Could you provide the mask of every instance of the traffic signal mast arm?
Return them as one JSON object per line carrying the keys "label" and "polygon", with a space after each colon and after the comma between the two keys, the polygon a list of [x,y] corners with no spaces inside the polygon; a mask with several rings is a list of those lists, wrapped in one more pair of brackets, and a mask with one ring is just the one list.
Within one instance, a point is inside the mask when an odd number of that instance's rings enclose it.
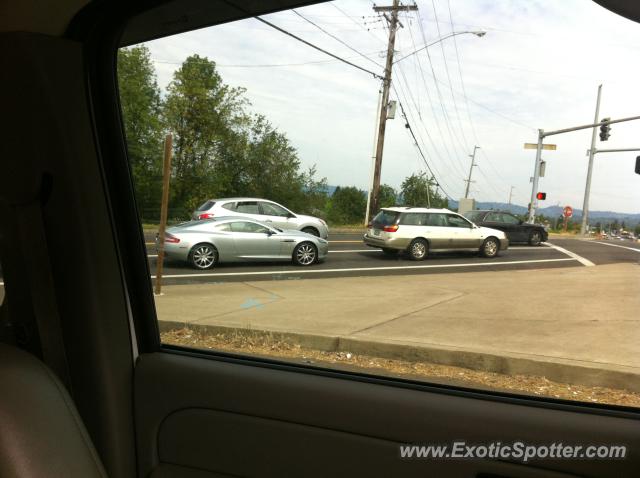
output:
{"label": "traffic signal mast arm", "polygon": [[604,120],[601,122],[585,125],[575,127],[552,131],[544,131],[540,133],[542,138],[549,136],[571,132],[586,129],[603,126],[630,121],[636,120],[640,119],[640,116],[635,116],[626,118],[611,120]]}

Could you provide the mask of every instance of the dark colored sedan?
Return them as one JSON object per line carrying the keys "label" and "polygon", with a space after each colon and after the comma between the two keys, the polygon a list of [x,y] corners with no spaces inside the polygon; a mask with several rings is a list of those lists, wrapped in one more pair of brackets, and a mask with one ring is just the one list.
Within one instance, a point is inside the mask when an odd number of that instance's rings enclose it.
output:
{"label": "dark colored sedan", "polygon": [[537,246],[548,239],[548,233],[542,225],[527,223],[521,220],[511,213],[492,210],[474,210],[463,214],[476,225],[504,231],[509,239],[510,243],[527,243],[533,246]]}

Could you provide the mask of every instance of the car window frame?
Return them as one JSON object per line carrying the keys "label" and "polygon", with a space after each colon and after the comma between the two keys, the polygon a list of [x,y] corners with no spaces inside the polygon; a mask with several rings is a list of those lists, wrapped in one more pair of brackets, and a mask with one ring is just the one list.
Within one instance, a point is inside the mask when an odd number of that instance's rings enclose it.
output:
{"label": "car window frame", "polygon": [[[261,212],[261,215],[280,217],[286,218],[291,217],[292,213],[287,209],[285,207],[273,202],[269,201],[257,201],[258,203],[258,207]],[[264,212],[263,208],[263,204],[267,204],[271,206],[274,206],[278,208],[280,208],[287,214],[283,215],[271,214]]]}

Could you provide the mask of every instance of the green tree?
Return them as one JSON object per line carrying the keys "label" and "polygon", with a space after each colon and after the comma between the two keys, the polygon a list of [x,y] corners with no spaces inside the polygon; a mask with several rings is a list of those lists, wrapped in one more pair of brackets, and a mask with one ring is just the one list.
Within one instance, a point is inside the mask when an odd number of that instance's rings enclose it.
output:
{"label": "green tree", "polygon": [[366,193],[355,187],[337,187],[327,204],[327,218],[330,223],[335,224],[356,224],[361,223],[364,219],[366,208]]}
{"label": "green tree", "polygon": [[448,201],[438,193],[436,183],[433,179],[428,177],[426,172],[422,172],[415,174],[415,173],[405,179],[401,186],[401,193],[404,205],[420,207],[429,207],[437,208],[448,207]]}
{"label": "green tree", "polygon": [[175,73],[169,86],[164,111],[167,126],[174,135],[174,157],[172,163],[171,202],[185,208],[185,214],[194,209],[204,200],[217,196],[224,191],[234,179],[229,177],[230,168],[220,167],[224,160],[227,164],[242,163],[248,143],[244,130],[251,121],[243,108],[249,103],[243,96],[244,90],[240,88],[232,88],[224,84],[216,69],[214,62],[194,54],[187,58]]}
{"label": "green tree", "polygon": [[379,194],[379,204],[381,208],[385,207],[389,207],[397,205],[397,193],[395,189],[387,184],[380,185]]}
{"label": "green tree", "polygon": [[161,98],[149,52],[145,46],[137,46],[120,50],[118,54],[117,67],[121,108],[128,151],[134,183],[136,199],[143,218],[155,219],[159,216],[162,184],[162,143]]}
{"label": "green tree", "polygon": [[635,232],[636,236],[640,236],[640,224],[637,224],[634,229],[634,234]]}

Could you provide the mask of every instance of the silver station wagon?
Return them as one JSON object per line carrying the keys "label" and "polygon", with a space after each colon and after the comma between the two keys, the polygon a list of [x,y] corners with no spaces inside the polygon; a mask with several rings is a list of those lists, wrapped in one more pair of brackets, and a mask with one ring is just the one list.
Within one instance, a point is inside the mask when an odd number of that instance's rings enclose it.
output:
{"label": "silver station wagon", "polygon": [[434,209],[410,207],[383,208],[372,220],[364,237],[365,245],[381,248],[386,254],[396,254],[404,250],[412,260],[424,260],[430,251],[441,251],[460,250],[479,251],[483,256],[491,258],[497,256],[499,251],[508,249],[509,241],[503,231],[478,226],[461,215],[447,209]]}

